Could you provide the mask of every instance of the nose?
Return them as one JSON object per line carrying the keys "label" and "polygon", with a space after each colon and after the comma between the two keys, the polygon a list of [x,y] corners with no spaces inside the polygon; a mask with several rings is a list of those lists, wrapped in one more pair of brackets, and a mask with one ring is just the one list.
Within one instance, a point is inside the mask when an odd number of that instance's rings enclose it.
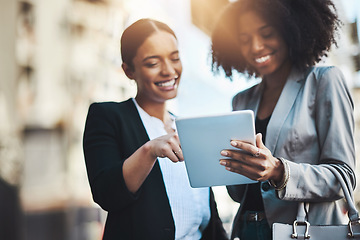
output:
{"label": "nose", "polygon": [[169,60],[165,60],[162,66],[161,73],[164,75],[171,75],[176,74],[176,70],[171,61]]}
{"label": "nose", "polygon": [[260,36],[255,36],[254,38],[253,36],[252,43],[252,51],[255,52],[255,53],[260,51],[264,49],[264,43],[261,38]]}

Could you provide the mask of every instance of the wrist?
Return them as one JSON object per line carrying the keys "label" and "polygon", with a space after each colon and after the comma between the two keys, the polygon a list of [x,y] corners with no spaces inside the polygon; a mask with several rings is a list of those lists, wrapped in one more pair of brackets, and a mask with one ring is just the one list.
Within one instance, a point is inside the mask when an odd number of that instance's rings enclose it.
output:
{"label": "wrist", "polygon": [[154,160],[158,157],[154,151],[153,152],[153,148],[151,142],[152,141],[149,141],[145,143],[141,148],[144,155],[149,157],[149,159]]}
{"label": "wrist", "polygon": [[275,158],[276,164],[276,168],[275,168],[273,176],[269,178],[272,180],[272,182],[279,183],[283,180],[285,172],[285,167],[283,163],[279,158]]}
{"label": "wrist", "polygon": [[280,161],[283,168],[283,172],[282,177],[280,181],[278,179],[278,181],[271,179],[269,179],[269,184],[275,188],[275,190],[277,190],[279,191],[285,188],[287,184],[290,177],[290,171],[289,166],[286,160],[280,157],[281,158],[276,158]]}

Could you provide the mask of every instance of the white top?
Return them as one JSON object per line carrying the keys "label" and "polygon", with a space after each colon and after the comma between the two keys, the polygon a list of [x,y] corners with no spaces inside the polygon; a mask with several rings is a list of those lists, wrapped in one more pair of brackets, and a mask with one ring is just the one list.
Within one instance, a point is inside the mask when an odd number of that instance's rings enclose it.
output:
{"label": "white top", "polygon": [[[158,158],[166,189],[175,225],[175,240],[192,240],[201,238],[201,233],[209,223],[210,217],[210,191],[208,187],[204,188],[192,188],[189,182],[184,162],[173,163],[172,161],[167,158]],[[150,140],[167,134],[163,122],[159,119],[151,116],[142,109],[137,103],[135,99],[133,99]],[[174,120],[172,128],[176,130],[175,122]]]}

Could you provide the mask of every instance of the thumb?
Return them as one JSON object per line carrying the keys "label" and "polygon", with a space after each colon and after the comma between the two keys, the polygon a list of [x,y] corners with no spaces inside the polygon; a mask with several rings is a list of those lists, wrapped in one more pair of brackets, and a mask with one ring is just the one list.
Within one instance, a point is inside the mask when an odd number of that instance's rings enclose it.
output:
{"label": "thumb", "polygon": [[256,134],[256,146],[259,148],[266,148],[262,140],[262,135],[263,134],[260,133]]}

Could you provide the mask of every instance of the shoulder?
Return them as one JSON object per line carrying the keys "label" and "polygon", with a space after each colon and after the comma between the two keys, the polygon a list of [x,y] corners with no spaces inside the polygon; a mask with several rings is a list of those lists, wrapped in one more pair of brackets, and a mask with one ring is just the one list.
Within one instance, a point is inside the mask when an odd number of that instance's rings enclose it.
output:
{"label": "shoulder", "polygon": [[129,118],[134,118],[137,114],[137,110],[135,105],[131,98],[127,100],[122,102],[95,102],[90,105],[89,108],[88,112],[87,117],[88,120],[93,119],[101,119],[105,121],[117,122],[122,121]]}
{"label": "shoulder", "polygon": [[246,102],[253,98],[253,96],[256,96],[258,91],[260,87],[260,84],[255,84],[255,85],[242,91],[241,91],[234,96],[232,100],[232,105],[234,110],[239,108],[239,105],[244,104],[248,103]]}
{"label": "shoulder", "polygon": [[351,93],[350,89],[344,75],[341,70],[337,67],[333,66],[323,66],[319,67],[314,67],[311,71],[306,80],[306,84],[310,86],[316,86],[316,97],[318,102],[322,99],[328,102],[334,101],[335,99],[339,99],[342,103],[347,102],[351,105],[353,105]]}
{"label": "shoulder", "polygon": [[120,129],[126,129],[130,127],[130,125],[135,127],[141,125],[141,120],[139,116],[135,105],[131,98],[129,100],[122,102],[95,102],[90,105],[86,119],[85,128],[87,130],[92,129],[92,131],[103,131],[105,130],[109,132],[114,133],[114,131],[120,131]]}
{"label": "shoulder", "polygon": [[313,67],[309,69],[305,79],[305,85],[309,88],[316,88],[317,94],[324,95],[330,95],[336,92],[345,92],[347,95],[349,91],[348,83],[345,78],[344,74],[342,72],[338,67],[332,66],[321,66],[317,67]]}
{"label": "shoulder", "polygon": [[342,82],[345,81],[345,78],[342,72],[338,67],[334,66],[318,66],[320,67],[315,67],[311,68],[309,73],[308,77],[312,78],[318,82],[320,85],[323,81],[330,82],[334,82],[338,81]]}
{"label": "shoulder", "polygon": [[121,102],[95,102],[90,105],[89,109],[89,113],[92,112],[105,113],[109,113],[109,114],[117,112],[127,111],[127,110],[135,107],[134,103],[133,103],[132,99],[128,99],[128,100]]}
{"label": "shoulder", "polygon": [[241,91],[234,96],[233,99],[238,99],[245,98],[254,94],[259,87],[260,84],[255,84],[255,85],[242,91]]}

